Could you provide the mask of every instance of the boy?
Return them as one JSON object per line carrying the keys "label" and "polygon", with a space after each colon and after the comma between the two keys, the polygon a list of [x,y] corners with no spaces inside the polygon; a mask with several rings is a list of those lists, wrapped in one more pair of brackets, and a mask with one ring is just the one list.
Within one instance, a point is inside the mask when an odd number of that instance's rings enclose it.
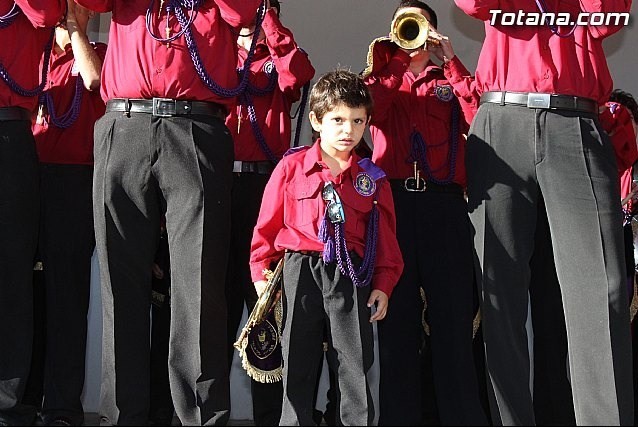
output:
{"label": "boy", "polygon": [[[464,426],[487,425],[487,419],[481,406],[472,346],[473,309],[473,252],[470,226],[464,192],[466,184],[465,165],[465,135],[477,104],[470,74],[456,55],[449,40],[442,37],[438,45],[427,44],[415,49],[404,49],[386,40],[372,45],[365,81],[374,97],[375,106],[370,128],[374,149],[372,159],[387,171],[395,203],[397,218],[397,236],[405,261],[405,269],[393,297],[393,312],[379,325],[380,393],[380,425],[440,425]],[[422,340],[420,287],[425,292],[430,333],[431,368],[420,368],[420,352]],[[431,34],[437,25],[437,14],[425,3],[415,0],[404,0],[399,3],[393,17],[408,13],[420,14],[429,21]],[[423,399],[433,389],[439,420],[429,420],[423,409],[429,402]],[[444,63],[440,67],[430,60],[434,54]]]}
{"label": "boy", "polygon": [[[373,339],[371,322],[382,319],[386,315],[388,299],[404,267],[395,234],[395,219],[392,196],[384,173],[367,159],[362,159],[352,152],[362,137],[372,109],[372,99],[362,80],[351,72],[335,71],[322,76],[312,89],[309,103],[311,124],[320,137],[313,146],[296,149],[277,165],[266,187],[259,217],[253,235],[250,266],[252,278],[259,295],[265,285],[262,271],[280,258],[285,257],[283,276],[284,324],[282,343],[284,366],[284,399],[280,425],[314,425],[312,417],[315,383],[326,324],[328,340],[335,353],[329,353],[329,364],[336,372],[339,389],[337,398],[340,422],[344,425],[368,425],[372,423],[373,409],[366,375],[373,362]],[[376,313],[370,317],[370,306],[377,305]]]}

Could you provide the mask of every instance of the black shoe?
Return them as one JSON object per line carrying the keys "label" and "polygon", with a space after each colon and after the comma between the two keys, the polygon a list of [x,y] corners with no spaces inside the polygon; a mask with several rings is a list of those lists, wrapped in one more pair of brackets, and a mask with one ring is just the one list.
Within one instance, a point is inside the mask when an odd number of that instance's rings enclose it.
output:
{"label": "black shoe", "polygon": [[70,427],[75,425],[68,418],[62,417],[58,417],[51,421],[48,425],[48,426],[57,427]]}

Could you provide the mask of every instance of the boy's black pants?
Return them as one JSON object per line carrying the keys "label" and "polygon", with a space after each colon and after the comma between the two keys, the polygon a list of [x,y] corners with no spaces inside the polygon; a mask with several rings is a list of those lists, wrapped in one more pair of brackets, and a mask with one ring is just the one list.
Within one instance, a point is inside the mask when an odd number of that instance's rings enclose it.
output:
{"label": "boy's black pants", "polygon": [[[372,323],[368,322],[372,311],[366,306],[370,293],[370,287],[356,288],[350,279],[341,275],[336,263],[325,264],[320,256],[291,252],[286,254],[283,276],[284,298],[284,328],[282,336],[282,347],[284,363],[284,398],[280,426],[313,426],[314,397],[317,377],[323,351],[324,326],[327,326],[329,346],[335,351],[327,353],[328,363],[337,375],[337,399],[338,417],[344,426],[362,426],[371,425],[374,414],[373,404],[367,380],[367,374],[374,360]],[[360,258],[353,258],[356,265],[360,263]]]}

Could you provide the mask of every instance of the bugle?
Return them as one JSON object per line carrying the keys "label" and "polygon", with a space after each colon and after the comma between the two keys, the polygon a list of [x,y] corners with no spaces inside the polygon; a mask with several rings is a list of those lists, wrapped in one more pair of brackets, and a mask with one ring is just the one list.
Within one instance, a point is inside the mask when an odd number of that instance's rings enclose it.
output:
{"label": "bugle", "polygon": [[404,11],[397,14],[391,23],[390,40],[395,43],[400,47],[404,49],[416,49],[421,47],[428,43],[436,45],[440,44],[441,39],[446,41],[447,37],[441,36],[430,30],[430,23],[422,14],[409,11]]}

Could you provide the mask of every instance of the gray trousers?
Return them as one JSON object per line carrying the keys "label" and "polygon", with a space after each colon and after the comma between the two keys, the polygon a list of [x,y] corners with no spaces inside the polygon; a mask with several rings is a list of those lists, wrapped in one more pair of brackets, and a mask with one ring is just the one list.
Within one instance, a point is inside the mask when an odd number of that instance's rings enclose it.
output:
{"label": "gray trousers", "polygon": [[135,112],[128,117],[121,113],[108,113],[95,124],[94,212],[97,249],[100,263],[103,311],[103,346],[101,412],[112,423],[120,425],[148,425],[150,368],[149,311],[151,295],[151,270],[158,242],[161,214],[165,208],[171,267],[171,310],[169,356],[169,379],[176,412],[183,425],[203,425],[224,424],[228,419],[230,407],[226,338],[226,306],[224,289],[230,226],[230,198],[233,150],[231,137],[222,120],[207,116],[161,118]]}
{"label": "gray trousers", "polygon": [[486,349],[487,365],[493,391],[492,414],[496,425],[534,425],[534,412],[529,386],[529,360],[525,327],[530,277],[530,260],[533,252],[539,197],[545,201],[557,274],[560,285],[567,329],[569,366],[577,425],[630,425],[633,421],[631,347],[626,293],[621,212],[617,168],[611,143],[593,114],[482,104],[473,122],[467,146],[468,194],[479,268],[477,275],[482,292],[483,331]]}
{"label": "gray trousers", "polygon": [[[356,288],[350,279],[341,275],[336,263],[326,265],[320,257],[293,253],[286,253],[283,276],[285,321],[281,340],[283,356],[283,380],[284,396],[280,426],[314,426],[313,416],[316,382],[321,358],[325,325],[329,343],[328,364],[336,375],[337,387],[337,418],[344,426],[366,426],[372,424],[374,408],[366,376],[374,361],[372,325],[369,321],[370,313],[367,303],[370,293],[370,287]],[[355,264],[361,263],[357,257]]]}

